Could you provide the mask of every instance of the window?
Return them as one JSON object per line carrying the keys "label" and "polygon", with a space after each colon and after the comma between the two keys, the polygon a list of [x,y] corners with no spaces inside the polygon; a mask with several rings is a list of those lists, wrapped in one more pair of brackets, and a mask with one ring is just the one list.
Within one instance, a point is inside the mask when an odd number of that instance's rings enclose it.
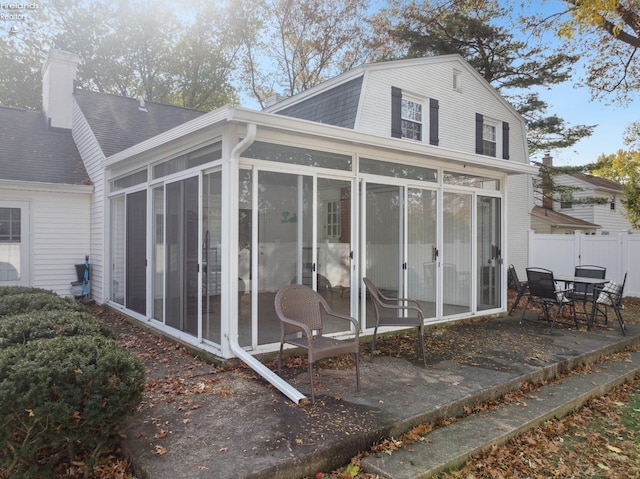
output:
{"label": "window", "polygon": [[340,236],[340,206],[339,201],[327,201],[326,206],[326,238],[336,238]]}
{"label": "window", "polygon": [[616,209],[616,197],[614,196],[613,195],[610,199],[610,209],[611,211],[615,211]]}
{"label": "window", "polygon": [[497,141],[496,130],[496,126],[492,124],[484,122],[482,131],[483,135],[483,154],[489,156],[496,157],[496,153],[497,149],[496,147]]}
{"label": "window", "polygon": [[402,98],[401,120],[402,138],[406,138],[418,141],[422,141],[422,104],[406,98]]}
{"label": "window", "polygon": [[571,194],[563,194],[561,198],[560,205],[561,209],[571,209],[573,206],[573,200]]}
{"label": "window", "polygon": [[453,90],[460,92],[462,91],[461,84],[461,72],[457,70],[453,70]]}
{"label": "window", "polygon": [[29,248],[29,208],[27,203],[11,202],[0,203],[0,284],[28,284],[29,258],[28,252]]}

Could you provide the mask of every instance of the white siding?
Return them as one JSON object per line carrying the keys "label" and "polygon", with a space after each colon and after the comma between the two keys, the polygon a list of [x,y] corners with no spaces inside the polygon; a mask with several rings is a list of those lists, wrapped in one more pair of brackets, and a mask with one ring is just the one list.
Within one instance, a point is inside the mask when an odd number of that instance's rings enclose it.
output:
{"label": "white siding", "polygon": [[533,206],[533,186],[529,175],[515,175],[508,177],[505,199],[507,206],[507,248],[505,259],[505,265],[514,264],[519,276],[524,274],[526,268],[528,263],[528,233],[531,219],[530,212]]}
{"label": "white siding", "polygon": [[[475,114],[480,112],[485,118],[499,122],[507,121],[510,126],[510,161],[523,163],[528,161],[525,141],[523,137],[522,120],[513,110],[500,100],[497,94],[463,62],[452,59],[447,61],[418,65],[410,65],[389,69],[367,69],[358,119],[355,129],[364,132],[384,137],[391,137],[391,86],[402,89],[404,93],[422,97],[425,102],[423,113],[423,141],[428,144],[429,140],[429,122],[428,99],[433,98],[439,101],[439,147],[475,154]],[[460,71],[462,83],[459,91],[453,88],[453,70]],[[498,124],[498,157],[501,158],[501,143],[502,127]]]}
{"label": "white siding", "polygon": [[74,101],[74,118],[73,137],[94,187],[94,192],[91,198],[90,211],[90,257],[92,272],[91,296],[97,303],[104,303],[106,299],[104,287],[105,279],[104,259],[105,255],[105,205],[104,170],[103,166],[104,156],[92,131],[77,104]]}
{"label": "white siding", "polygon": [[74,265],[84,263],[85,256],[89,250],[90,194],[84,193],[46,192],[27,189],[21,190],[7,190],[2,191],[2,199],[29,202],[30,221],[30,286],[52,290],[61,295],[69,295],[71,291],[71,282],[77,279]]}

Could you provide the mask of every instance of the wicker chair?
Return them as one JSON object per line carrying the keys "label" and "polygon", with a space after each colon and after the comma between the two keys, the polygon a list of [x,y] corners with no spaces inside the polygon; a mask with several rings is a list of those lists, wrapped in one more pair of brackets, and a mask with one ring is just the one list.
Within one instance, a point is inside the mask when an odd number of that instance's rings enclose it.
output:
{"label": "wicker chair", "polygon": [[[359,370],[359,323],[357,319],[333,312],[324,298],[318,293],[306,285],[290,285],[282,288],[277,292],[275,299],[275,309],[281,325],[281,339],[278,363],[278,371],[281,375],[284,342],[307,350],[312,404],[315,400],[312,365],[318,360],[343,354],[351,354],[355,355],[356,377],[356,386],[360,391]],[[344,340],[323,336],[323,319],[325,315],[351,322],[356,337],[352,340]]]}
{"label": "wicker chair", "polygon": [[[371,357],[373,358],[378,327],[383,326],[393,326],[397,327],[408,326],[417,327],[419,334],[419,344],[423,362],[426,366],[426,360],[424,340],[424,318],[422,310],[418,302],[410,299],[388,297],[382,294],[376,286],[367,278],[362,279],[369,293],[374,307],[376,318],[376,323],[373,335],[371,349]],[[403,312],[409,312],[408,316],[404,316]]]}

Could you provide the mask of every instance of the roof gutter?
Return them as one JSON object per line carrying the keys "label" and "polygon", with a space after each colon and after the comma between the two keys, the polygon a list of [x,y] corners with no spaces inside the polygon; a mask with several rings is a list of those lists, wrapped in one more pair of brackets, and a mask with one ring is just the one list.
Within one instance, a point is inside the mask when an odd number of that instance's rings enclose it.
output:
{"label": "roof gutter", "polygon": [[[245,363],[294,402],[299,403],[305,396],[283,379],[272,371],[241,347],[238,342],[239,338],[237,316],[238,318],[237,309],[232,315],[236,320],[230,321],[228,339],[229,346],[234,355]],[[230,167],[233,174],[237,174],[240,156],[255,140],[257,129],[256,124],[251,123],[247,125],[246,135],[233,149],[230,154]],[[238,225],[231,224],[231,230],[238,231]],[[237,222],[237,215],[231,215],[232,221]],[[237,271],[235,271],[228,277],[237,277]],[[234,266],[237,270],[237,261]]]}

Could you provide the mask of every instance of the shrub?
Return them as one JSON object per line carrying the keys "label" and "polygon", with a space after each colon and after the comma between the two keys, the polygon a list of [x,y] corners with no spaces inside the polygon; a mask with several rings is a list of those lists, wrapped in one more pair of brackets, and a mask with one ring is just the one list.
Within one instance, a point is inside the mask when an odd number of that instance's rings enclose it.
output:
{"label": "shrub", "polygon": [[71,298],[64,298],[55,294],[35,292],[28,292],[1,296],[0,299],[0,316],[11,315],[36,311],[68,310],[73,311],[87,311],[85,306]]}
{"label": "shrub", "polygon": [[87,312],[61,310],[53,311],[39,311],[7,316],[0,316],[0,349],[25,343],[32,340],[65,336],[88,335],[98,334],[112,339],[116,338],[111,330]]}
{"label": "shrub", "polygon": [[18,294],[31,293],[39,293],[43,294],[56,295],[53,291],[40,288],[35,288],[23,286],[0,286],[0,297]]}
{"label": "shrub", "polygon": [[54,477],[56,467],[76,461],[83,461],[90,467],[97,457],[107,451],[116,441],[120,421],[134,413],[141,400],[144,384],[144,369],[138,358],[111,340],[95,334],[91,336],[58,337],[31,341],[22,346],[0,349],[0,469],[9,477]]}

